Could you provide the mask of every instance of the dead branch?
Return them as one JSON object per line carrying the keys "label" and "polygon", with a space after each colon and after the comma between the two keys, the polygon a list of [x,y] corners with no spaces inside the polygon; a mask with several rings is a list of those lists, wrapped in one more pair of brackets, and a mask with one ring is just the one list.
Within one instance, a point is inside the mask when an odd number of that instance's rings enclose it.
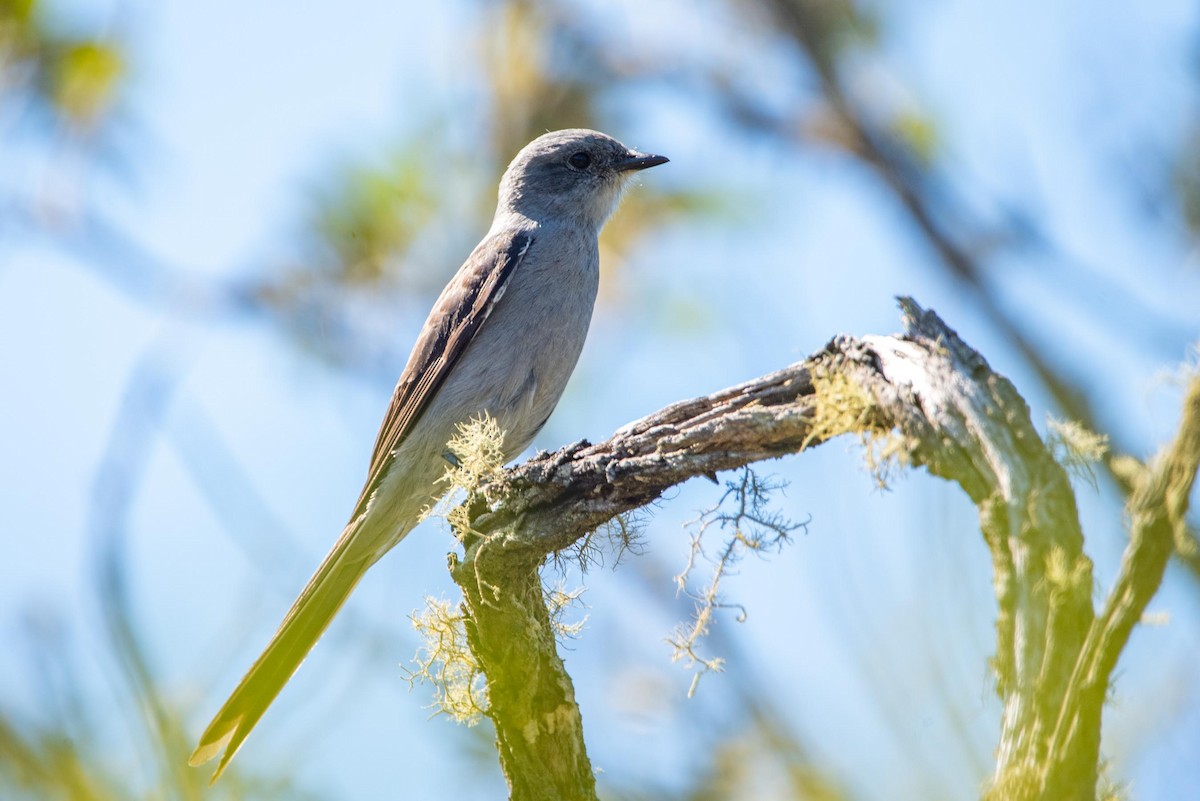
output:
{"label": "dead branch", "polygon": [[1071,482],[1038,435],[1020,393],[936,316],[902,297],[904,333],[891,336],[837,337],[811,358],[774,373],[704,397],[677,403],[629,425],[601,444],[581,441],[508,470],[471,497],[463,539],[466,553],[451,560],[452,574],[464,593],[468,640],[486,676],[502,764],[515,799],[594,799],[595,787],[570,678],[559,658],[537,570],[547,557],[573,544],[618,515],[645,506],[680,481],[806,450],[840,434],[853,433],[880,449],[881,458],[899,460],[959,484],[979,509],[982,533],[991,552],[998,610],[996,652],[992,663],[1003,708],[996,772],[989,799],[1094,799],[1098,773],[1101,708],[1110,673],[1130,628],[1156,586],[1187,506],[1187,491],[1200,454],[1200,411],[1194,413],[1172,456],[1135,500],[1135,524],[1154,531],[1131,544],[1126,567],[1139,577],[1137,603],[1124,603],[1125,588],[1098,622],[1092,606],[1092,565],[1085,553]]}

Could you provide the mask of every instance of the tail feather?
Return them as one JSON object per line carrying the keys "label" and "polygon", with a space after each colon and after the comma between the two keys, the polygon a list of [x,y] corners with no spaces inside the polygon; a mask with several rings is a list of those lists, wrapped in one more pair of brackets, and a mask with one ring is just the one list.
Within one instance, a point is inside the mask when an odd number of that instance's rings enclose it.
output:
{"label": "tail feather", "polygon": [[358,554],[351,554],[354,532],[362,518],[349,525],[292,606],[264,651],[248,671],[202,735],[199,744],[188,760],[190,765],[198,766],[223,753],[211,781],[217,780],[250,732],[318,640],[346,599],[373,561]]}

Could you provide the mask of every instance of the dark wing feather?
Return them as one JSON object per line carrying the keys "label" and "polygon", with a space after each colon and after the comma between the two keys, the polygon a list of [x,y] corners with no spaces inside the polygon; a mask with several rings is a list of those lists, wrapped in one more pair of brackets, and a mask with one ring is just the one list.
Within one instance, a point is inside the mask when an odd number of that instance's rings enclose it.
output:
{"label": "dark wing feather", "polygon": [[397,384],[374,447],[367,479],[355,511],[356,516],[362,513],[370,497],[388,472],[392,462],[391,455],[412,429],[504,292],[507,281],[535,240],[528,232],[498,234],[480,243],[439,298],[424,327],[406,367]]}

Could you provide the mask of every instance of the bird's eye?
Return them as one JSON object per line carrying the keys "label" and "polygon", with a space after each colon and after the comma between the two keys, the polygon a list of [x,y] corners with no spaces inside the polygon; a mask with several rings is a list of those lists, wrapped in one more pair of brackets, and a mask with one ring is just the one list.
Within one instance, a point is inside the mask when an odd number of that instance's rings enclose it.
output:
{"label": "bird's eye", "polygon": [[592,159],[588,153],[581,151],[575,153],[569,157],[568,162],[570,166],[578,170],[583,170],[590,166]]}

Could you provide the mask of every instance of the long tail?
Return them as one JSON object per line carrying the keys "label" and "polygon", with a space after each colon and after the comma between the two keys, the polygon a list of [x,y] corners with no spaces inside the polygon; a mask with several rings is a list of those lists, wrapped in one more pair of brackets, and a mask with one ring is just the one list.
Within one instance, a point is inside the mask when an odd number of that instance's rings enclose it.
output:
{"label": "long tail", "polygon": [[197,747],[188,760],[190,765],[199,766],[224,751],[211,781],[217,780],[250,732],[315,644],[374,559],[364,557],[361,538],[354,536],[365,519],[360,517],[349,524],[290,609],[266,648],[246,674],[204,732]]}

